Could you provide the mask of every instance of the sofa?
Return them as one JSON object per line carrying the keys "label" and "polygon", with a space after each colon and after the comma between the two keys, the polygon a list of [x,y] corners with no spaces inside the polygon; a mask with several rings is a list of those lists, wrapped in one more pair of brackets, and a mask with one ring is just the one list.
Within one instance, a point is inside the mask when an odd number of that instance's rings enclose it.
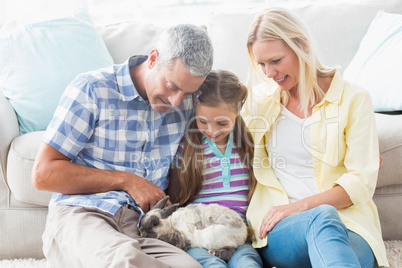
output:
{"label": "sofa", "polygon": [[[50,192],[36,190],[31,183],[31,170],[45,129],[40,129],[22,134],[18,115],[5,91],[4,80],[0,80],[0,122],[0,259],[23,258],[43,258],[41,235],[44,229],[48,210],[47,206],[51,196]],[[327,65],[338,65],[342,73],[353,60],[370,25],[379,10],[396,14],[402,14],[402,2],[398,0],[372,0],[350,1],[329,1],[325,3],[307,4],[289,7],[303,19],[309,28],[314,39],[323,63]],[[402,234],[402,176],[402,114],[397,111],[381,111],[376,113],[380,152],[384,160],[384,167],[379,171],[377,187],[374,194],[374,200],[377,205],[382,227],[383,240],[402,240]],[[211,38],[214,46],[214,69],[227,69],[237,74],[244,83],[247,78],[248,66],[245,43],[248,30],[254,16],[259,10],[251,9],[233,10],[211,13],[204,27]],[[114,63],[121,63],[133,54],[148,54],[159,34],[166,26],[131,21],[108,25],[95,26]]]}

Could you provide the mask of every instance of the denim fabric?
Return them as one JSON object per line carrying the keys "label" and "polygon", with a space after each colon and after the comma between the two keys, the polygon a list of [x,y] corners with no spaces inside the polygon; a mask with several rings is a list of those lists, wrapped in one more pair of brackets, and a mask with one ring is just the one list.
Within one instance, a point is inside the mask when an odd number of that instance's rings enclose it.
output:
{"label": "denim fabric", "polygon": [[209,255],[207,249],[203,248],[191,248],[186,252],[190,255],[200,263],[203,267],[214,268],[221,268],[226,267],[235,268],[245,268],[243,267],[252,268],[259,268],[263,267],[261,259],[256,249],[255,249],[247,242],[246,244],[238,248],[234,254],[227,263],[223,260],[215,256]]}
{"label": "denim fabric", "polygon": [[279,268],[288,267],[296,267],[300,268],[309,267],[340,267],[338,268],[357,267],[372,268],[377,267],[376,261],[374,255],[366,241],[361,237],[355,233],[348,230],[341,220],[337,211],[334,207],[327,205],[323,205],[307,211],[292,215],[280,221],[268,235],[268,246],[260,249],[259,251],[264,261],[268,264]]}

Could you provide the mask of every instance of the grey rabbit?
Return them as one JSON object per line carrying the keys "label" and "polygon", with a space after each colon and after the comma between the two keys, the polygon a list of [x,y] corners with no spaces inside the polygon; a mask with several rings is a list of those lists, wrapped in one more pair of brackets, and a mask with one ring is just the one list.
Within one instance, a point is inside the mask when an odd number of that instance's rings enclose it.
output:
{"label": "grey rabbit", "polygon": [[200,247],[208,249],[208,253],[227,261],[229,260],[239,246],[243,245],[252,234],[252,229],[246,225],[238,214],[234,211],[226,207],[216,204],[193,204],[179,208],[179,204],[175,204],[165,207],[170,196],[166,196],[155,205],[144,217],[141,222],[139,230],[141,237],[156,238],[169,243],[185,251],[190,248],[195,247]]}

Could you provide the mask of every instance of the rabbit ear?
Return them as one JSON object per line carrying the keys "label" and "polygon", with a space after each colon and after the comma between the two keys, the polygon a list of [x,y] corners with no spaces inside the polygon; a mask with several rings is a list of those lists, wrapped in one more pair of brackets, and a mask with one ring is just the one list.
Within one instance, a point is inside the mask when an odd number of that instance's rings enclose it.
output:
{"label": "rabbit ear", "polygon": [[174,212],[178,209],[179,205],[180,204],[176,203],[172,205],[167,207],[163,208],[160,213],[163,220],[164,219],[168,217]]}
{"label": "rabbit ear", "polygon": [[154,207],[151,209],[162,209],[164,208],[166,204],[169,199],[169,195],[168,195],[156,203]]}

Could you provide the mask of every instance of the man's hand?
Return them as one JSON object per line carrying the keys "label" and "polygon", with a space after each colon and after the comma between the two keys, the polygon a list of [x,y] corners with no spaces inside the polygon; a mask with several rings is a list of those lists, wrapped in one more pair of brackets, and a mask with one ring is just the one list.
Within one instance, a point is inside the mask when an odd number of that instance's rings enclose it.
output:
{"label": "man's hand", "polygon": [[[166,196],[164,192],[159,187],[143,178],[128,172],[112,170],[102,170],[88,167],[73,163],[68,158],[48,144],[43,143],[37,155],[32,174],[32,184],[39,190],[43,190],[67,194],[91,194],[112,191],[117,191],[122,190],[128,193],[142,209],[145,213],[151,209],[159,200]],[[171,205],[170,200],[167,205]]]}
{"label": "man's hand", "polygon": [[[130,183],[128,183],[124,190],[134,199],[136,203],[140,206],[144,213],[146,213],[160,200],[166,196],[163,190],[153,183],[148,181],[145,179],[134,175],[136,177],[129,179]],[[169,199],[167,205],[171,205],[171,201]]]}

